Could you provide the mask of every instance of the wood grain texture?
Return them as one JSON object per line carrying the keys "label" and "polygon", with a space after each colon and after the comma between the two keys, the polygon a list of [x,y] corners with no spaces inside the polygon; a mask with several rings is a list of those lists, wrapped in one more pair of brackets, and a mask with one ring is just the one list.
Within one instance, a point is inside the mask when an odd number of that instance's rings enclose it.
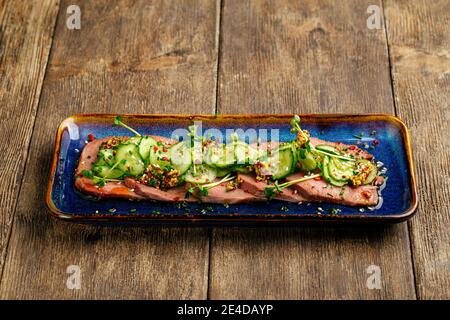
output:
{"label": "wood grain texture", "polygon": [[0,1],[0,152],[2,159],[0,167],[0,275],[3,268],[8,238],[10,233],[14,210],[16,205],[34,122],[46,66],[49,54],[58,6],[58,0],[32,1],[6,1]]}
{"label": "wood grain texture", "polygon": [[[166,228],[100,228],[66,224],[53,219],[44,205],[45,181],[47,180],[56,128],[63,119],[71,114],[96,112],[127,113],[212,113],[215,107],[216,29],[216,3],[208,0],[162,1],[117,1],[113,3],[105,1],[78,1],[82,11],[81,31],[71,31],[65,27],[66,9],[72,1],[62,1],[50,62],[40,103],[23,185],[16,214],[0,291],[2,298],[89,298],[100,299],[131,298],[176,299],[185,298],[206,299],[208,269],[209,231],[204,229]],[[81,269],[81,290],[66,289],[66,268],[70,265],[79,265]]]}
{"label": "wood grain texture", "polygon": [[419,209],[410,223],[410,230],[418,299],[450,299],[450,218],[449,214],[450,198],[449,170],[450,164],[450,137],[448,132],[450,125],[450,1],[425,1],[415,0],[413,1],[386,1],[385,8],[388,36],[390,48],[395,98],[398,114],[410,126],[418,182],[419,200]]}
{"label": "wood grain texture", "polygon": [[[220,113],[329,113],[394,112],[385,30],[370,30],[366,28],[367,8],[374,1],[235,1],[224,1],[222,21],[218,104]],[[394,226],[366,228],[360,226],[341,228],[324,227],[314,228],[241,230],[216,228],[213,233],[211,253],[209,297],[214,298],[278,299],[383,298],[396,298],[415,299],[415,294],[407,226],[405,223]],[[367,277],[366,268],[372,264],[380,266],[382,273],[382,290],[369,290],[366,285]]]}

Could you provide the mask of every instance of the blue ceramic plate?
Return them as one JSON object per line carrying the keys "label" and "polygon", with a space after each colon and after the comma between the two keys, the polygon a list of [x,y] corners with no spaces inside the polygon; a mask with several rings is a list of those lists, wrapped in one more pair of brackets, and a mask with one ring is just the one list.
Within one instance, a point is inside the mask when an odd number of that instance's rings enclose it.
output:
{"label": "blue ceramic plate", "polygon": [[[399,222],[411,217],[417,206],[417,196],[414,177],[410,141],[407,129],[403,122],[394,116],[381,114],[359,115],[301,115],[303,128],[309,130],[312,136],[329,141],[340,141],[346,144],[358,144],[362,148],[366,148],[381,162],[388,178],[382,194],[382,203],[374,209],[345,206],[326,203],[294,204],[273,200],[269,202],[225,206],[210,204],[189,204],[185,206],[178,204],[146,201],[142,202],[134,202],[123,200],[89,200],[74,189],[74,174],[80,154],[90,133],[98,138],[116,135],[132,135],[125,128],[112,126],[115,115],[99,115],[75,115],[63,121],[58,129],[56,143],[47,196],[47,204],[54,215],[60,219],[77,222],[154,223],[184,222],[224,224],[257,224],[263,222],[292,224],[296,222],[313,221]],[[278,129],[280,141],[289,141],[295,137],[290,132],[289,120],[293,115],[224,115],[216,116],[194,115],[122,115],[125,122],[143,134],[157,135],[170,137],[174,129],[185,128],[195,121],[201,121],[202,129],[215,128],[221,130],[237,128],[245,129]],[[369,149],[375,138],[380,142],[376,147]],[[340,209],[340,213],[334,215],[335,209]]]}

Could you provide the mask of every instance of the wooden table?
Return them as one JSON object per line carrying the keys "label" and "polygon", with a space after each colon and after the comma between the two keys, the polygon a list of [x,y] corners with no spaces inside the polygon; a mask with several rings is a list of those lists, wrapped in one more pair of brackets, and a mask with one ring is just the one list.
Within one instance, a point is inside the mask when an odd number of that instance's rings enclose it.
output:
{"label": "wooden table", "polygon": [[[325,298],[376,299],[450,299],[449,176],[450,1],[402,0],[312,0],[292,1],[190,0],[144,1],[0,0],[0,153],[2,157],[0,168],[0,297],[5,298],[43,298],[258,299],[274,298],[297,299]],[[44,198],[56,128],[63,119],[73,113],[352,113],[381,112],[399,115],[411,129],[420,200],[418,212],[410,222],[386,227],[322,227],[237,229],[233,228],[113,228],[72,225],[54,220],[46,209]],[[77,3],[81,9],[81,30],[71,30],[66,27],[67,7]],[[66,287],[68,265],[79,265],[81,272],[81,290],[71,290]],[[381,267],[381,288],[372,290],[367,287],[369,265]],[[378,5],[383,21],[379,29],[369,29],[367,7]]]}

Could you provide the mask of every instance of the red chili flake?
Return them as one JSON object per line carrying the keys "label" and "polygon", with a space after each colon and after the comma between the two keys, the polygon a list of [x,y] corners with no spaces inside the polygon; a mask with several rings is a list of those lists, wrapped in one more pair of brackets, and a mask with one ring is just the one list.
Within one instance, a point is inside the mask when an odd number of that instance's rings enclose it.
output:
{"label": "red chili flake", "polygon": [[376,138],[373,142],[373,146],[374,144],[375,146],[379,144],[379,140],[377,139]]}
{"label": "red chili flake", "polygon": [[169,161],[170,159],[166,156],[164,156],[160,158],[164,161]]}
{"label": "red chili flake", "polygon": [[313,178],[314,180],[319,181],[321,180],[321,177],[317,177]]}
{"label": "red chili flake", "polygon": [[153,145],[153,150],[154,152],[158,151],[158,147],[155,145],[154,147]]}
{"label": "red chili flake", "polygon": [[352,145],[351,145],[347,148],[350,150],[355,150],[356,146]]}
{"label": "red chili flake", "polygon": [[169,150],[167,148],[163,147],[163,152],[167,152]]}
{"label": "red chili flake", "polygon": [[88,141],[94,141],[95,140],[95,136],[91,133],[92,134],[88,134]]}

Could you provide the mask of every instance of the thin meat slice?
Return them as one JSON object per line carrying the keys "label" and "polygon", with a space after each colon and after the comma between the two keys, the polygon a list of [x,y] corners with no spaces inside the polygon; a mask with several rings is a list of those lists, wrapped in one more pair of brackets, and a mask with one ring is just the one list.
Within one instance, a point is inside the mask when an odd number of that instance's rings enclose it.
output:
{"label": "thin meat slice", "polygon": [[[335,203],[352,206],[372,206],[377,204],[379,199],[376,186],[367,185],[356,187],[347,186],[339,187],[333,186],[321,178],[319,179],[312,179],[295,184],[292,187],[311,201],[322,201]],[[290,175],[285,179],[288,181],[295,180],[304,177],[304,173],[298,173]]]}
{"label": "thin meat slice", "polygon": [[[263,190],[267,187],[271,187],[266,183],[261,181],[257,181],[255,175],[246,174],[242,174],[238,174],[238,179],[240,182],[239,188],[243,190],[248,193],[252,194],[258,198],[268,200]],[[296,190],[288,188],[285,188],[282,193],[276,193],[273,199],[284,201],[297,203],[307,201],[305,197]]]}
{"label": "thin meat slice", "polygon": [[162,190],[142,184],[134,179],[127,177],[125,180],[125,185],[132,190],[137,194],[147,199],[159,201],[170,202],[176,202],[181,201],[194,202],[199,201],[194,197],[185,198],[186,190],[184,187],[179,187],[171,188],[167,190]]}
{"label": "thin meat slice", "polygon": [[197,192],[196,195],[203,202],[207,203],[230,204],[248,203],[260,201],[265,200],[258,197],[252,194],[248,193],[243,190],[238,188],[230,191],[227,190],[226,183],[221,184],[216,186],[208,190],[208,196],[203,196]]}
{"label": "thin meat slice", "polygon": [[94,184],[92,180],[88,178],[84,177],[77,177],[75,181],[75,187],[79,190],[86,194],[90,195],[99,199],[110,198],[115,198],[133,200],[141,200],[145,199],[143,196],[139,195],[127,187],[121,182],[107,182],[104,186],[100,187]]}

